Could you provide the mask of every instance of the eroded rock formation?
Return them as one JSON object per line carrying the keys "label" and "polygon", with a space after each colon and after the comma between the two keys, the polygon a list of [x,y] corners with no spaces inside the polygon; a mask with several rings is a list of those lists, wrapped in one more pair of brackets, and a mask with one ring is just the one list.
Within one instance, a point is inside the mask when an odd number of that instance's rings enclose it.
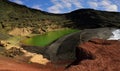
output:
{"label": "eroded rock formation", "polygon": [[108,40],[96,39],[92,39],[94,40],[90,40],[87,42],[80,44],[78,48],[79,48],[79,52],[76,54],[77,58],[66,71],[119,71],[120,67],[120,53],[119,55],[120,51],[120,41],[114,40]]}
{"label": "eroded rock formation", "polygon": [[[63,60],[68,59],[66,60],[73,59],[71,60],[76,59],[75,54],[75,47],[79,46],[77,45],[85,42],[88,42],[86,41],[90,40],[94,38],[105,39],[103,40],[107,39],[105,40],[115,39],[116,41],[116,39],[119,35],[117,36],[115,35],[120,33],[118,30],[120,29],[112,28],[97,28],[95,29],[86,29],[82,31],[70,34],[63,37],[59,39],[53,43],[49,46],[48,47],[46,51],[45,52],[50,60],[54,60],[52,61],[59,60]],[[115,33],[116,31],[117,29],[117,33]]]}

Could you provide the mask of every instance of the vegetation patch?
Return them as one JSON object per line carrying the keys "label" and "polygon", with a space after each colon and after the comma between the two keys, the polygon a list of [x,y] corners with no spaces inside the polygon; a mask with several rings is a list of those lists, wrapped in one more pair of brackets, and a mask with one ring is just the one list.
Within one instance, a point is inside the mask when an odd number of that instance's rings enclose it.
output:
{"label": "vegetation patch", "polygon": [[37,35],[26,39],[22,41],[21,42],[26,45],[37,46],[47,46],[48,45],[59,38],[71,33],[76,32],[79,30],[71,29],[61,29],[63,30],[59,30],[46,33],[42,35]]}

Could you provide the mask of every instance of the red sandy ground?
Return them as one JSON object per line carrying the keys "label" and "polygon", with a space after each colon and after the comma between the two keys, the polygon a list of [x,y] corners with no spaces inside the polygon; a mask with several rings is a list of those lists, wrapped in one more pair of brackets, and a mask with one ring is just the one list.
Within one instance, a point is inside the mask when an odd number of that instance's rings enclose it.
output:
{"label": "red sandy ground", "polygon": [[27,63],[16,60],[13,59],[0,56],[0,71],[63,71],[64,70],[64,66],[57,66],[50,63],[45,66],[43,65],[37,64]]}
{"label": "red sandy ground", "polygon": [[69,67],[66,71],[120,71],[120,41],[114,40],[104,40],[98,39],[94,39],[92,40],[91,40],[87,42],[80,44],[78,48],[81,49],[82,49],[87,53],[85,54],[90,54],[94,57],[96,58],[90,60],[90,59],[83,60],[78,63],[78,65]]}

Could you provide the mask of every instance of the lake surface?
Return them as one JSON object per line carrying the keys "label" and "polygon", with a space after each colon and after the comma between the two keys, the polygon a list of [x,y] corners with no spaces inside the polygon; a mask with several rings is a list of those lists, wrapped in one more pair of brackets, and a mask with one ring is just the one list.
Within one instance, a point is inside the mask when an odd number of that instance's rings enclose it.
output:
{"label": "lake surface", "polygon": [[71,33],[76,32],[79,30],[71,29],[61,29],[63,30],[59,30],[46,33],[42,35],[37,35],[30,38],[28,38],[22,41],[22,43],[26,45],[37,46],[47,46],[48,45],[59,38]]}

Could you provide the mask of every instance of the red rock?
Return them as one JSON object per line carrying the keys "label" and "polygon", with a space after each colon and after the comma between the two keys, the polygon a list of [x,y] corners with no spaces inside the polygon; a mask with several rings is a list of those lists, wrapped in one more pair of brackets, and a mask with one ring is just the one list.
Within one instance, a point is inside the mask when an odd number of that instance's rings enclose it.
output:
{"label": "red rock", "polygon": [[[79,48],[80,52],[81,52],[82,49],[82,52],[83,52],[85,56],[80,55],[83,53],[76,54],[76,56],[79,58],[76,61],[79,63],[76,65],[75,66],[73,62],[71,65],[71,67],[70,67],[65,71],[119,71],[120,67],[120,41],[114,40],[106,40],[98,39],[94,39],[92,40],[91,40],[87,42],[80,44],[78,48]],[[79,59],[84,58],[81,60]],[[85,57],[86,55],[86,59]]]}

